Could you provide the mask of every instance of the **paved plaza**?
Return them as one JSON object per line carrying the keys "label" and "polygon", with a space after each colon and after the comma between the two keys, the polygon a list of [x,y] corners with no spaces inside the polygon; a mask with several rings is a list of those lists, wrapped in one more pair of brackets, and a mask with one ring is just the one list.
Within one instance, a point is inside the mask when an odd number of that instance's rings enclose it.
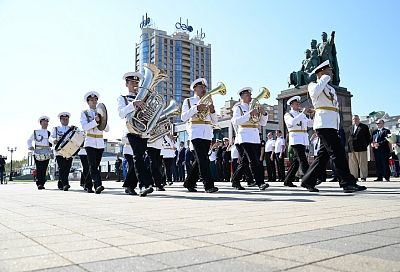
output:
{"label": "paved plaza", "polygon": [[319,186],[321,193],[311,193],[299,188],[286,188],[275,182],[265,193],[249,187],[246,191],[235,191],[225,183],[217,184],[221,191],[215,194],[189,193],[178,184],[167,187],[167,192],[155,192],[147,197],[129,196],[124,194],[120,183],[112,181],[104,182],[106,189],[101,195],[83,193],[77,181],[72,182],[72,189],[67,192],[59,191],[55,182],[47,182],[45,191],[37,191],[33,183],[11,183],[0,186],[0,271],[66,271],[70,272],[87,271],[230,271],[314,271],[318,272],[333,271],[400,271],[400,180],[392,182],[365,182],[369,190],[355,194],[343,194],[336,183],[325,183]]}

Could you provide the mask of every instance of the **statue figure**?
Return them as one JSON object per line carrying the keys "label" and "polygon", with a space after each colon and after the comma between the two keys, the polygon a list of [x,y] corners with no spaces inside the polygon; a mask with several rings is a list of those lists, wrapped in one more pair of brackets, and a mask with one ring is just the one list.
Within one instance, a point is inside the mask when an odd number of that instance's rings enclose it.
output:
{"label": "statue figure", "polygon": [[302,61],[302,65],[299,71],[295,72],[292,72],[289,77],[289,86],[291,85],[295,85],[295,88],[299,88],[299,87],[310,83],[311,82],[316,81],[316,75],[310,75],[310,74],[314,69],[316,67],[320,64],[317,50],[316,45],[316,40],[312,40],[311,45],[311,50],[307,49],[305,52],[306,55],[304,60]]}
{"label": "statue figure", "polygon": [[337,58],[337,54],[334,40],[335,36],[335,31],[332,31],[330,40],[328,39],[326,31],[322,33],[322,41],[318,46],[318,53],[320,60],[321,63],[329,59],[330,65],[333,69],[333,73],[334,77],[332,81],[332,84],[338,86],[340,82],[339,71],[338,63]]}

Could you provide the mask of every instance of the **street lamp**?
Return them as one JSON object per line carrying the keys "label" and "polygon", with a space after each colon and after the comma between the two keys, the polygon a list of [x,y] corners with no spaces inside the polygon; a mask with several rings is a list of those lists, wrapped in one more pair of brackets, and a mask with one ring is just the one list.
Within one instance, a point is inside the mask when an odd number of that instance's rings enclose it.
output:
{"label": "street lamp", "polygon": [[13,152],[17,150],[17,147],[12,148],[8,147],[7,148],[10,153],[11,153],[10,164],[10,174],[9,181],[13,181],[12,176],[13,171],[12,166],[12,158]]}

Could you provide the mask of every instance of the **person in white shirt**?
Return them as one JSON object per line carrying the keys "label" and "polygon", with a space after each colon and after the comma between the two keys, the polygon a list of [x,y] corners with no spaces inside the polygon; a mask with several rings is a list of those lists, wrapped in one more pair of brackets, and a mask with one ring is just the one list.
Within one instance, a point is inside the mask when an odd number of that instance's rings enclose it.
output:
{"label": "person in white shirt", "polygon": [[320,149],[317,156],[302,179],[302,186],[311,192],[318,192],[318,189],[315,188],[318,178],[322,176],[320,171],[326,171],[326,165],[330,157],[332,158],[339,178],[340,185],[345,193],[351,193],[366,190],[366,187],[357,185],[357,180],[350,172],[345,152],[345,148],[341,143],[338,133],[340,120],[339,111],[339,105],[336,93],[335,88],[327,84],[333,79],[333,73],[328,60],[321,64],[313,71],[317,76],[317,82],[308,84],[308,90],[315,112],[313,128],[317,132],[320,139]]}
{"label": "person in white shirt", "polygon": [[[143,197],[153,192],[154,190],[152,186],[152,178],[150,172],[147,170],[144,159],[144,155],[147,149],[148,137],[131,133],[127,133],[127,137],[133,152],[133,160],[134,164],[133,167],[139,184],[140,190],[139,196]],[[139,89],[139,83],[144,77],[138,72],[128,72],[124,74],[123,79],[128,90],[128,95],[118,97],[118,112],[121,119],[124,119],[130,113],[137,109],[142,109],[145,107],[145,103],[140,100],[136,100],[136,96]],[[136,186],[135,182],[130,177],[129,183],[125,183],[126,187],[126,194],[136,195],[135,190]]]}
{"label": "person in white shirt", "polygon": [[272,156],[275,162],[278,174],[278,181],[280,182],[284,182],[285,178],[285,171],[284,158],[286,147],[286,142],[281,130],[276,130],[275,132],[276,136],[274,152]]}
{"label": "person in white shirt", "polygon": [[[195,162],[193,166],[193,170],[198,167],[198,171],[202,180],[203,180],[205,192],[210,193],[218,192],[218,188],[214,186],[214,182],[211,177],[210,170],[210,162],[208,157],[208,153],[211,141],[213,137],[213,130],[212,125],[217,123],[217,115],[215,111],[214,105],[208,105],[200,103],[201,98],[206,94],[207,80],[203,78],[199,78],[191,83],[190,89],[194,91],[194,97],[186,98],[183,103],[182,108],[181,118],[183,122],[187,122],[187,127],[188,137],[192,144],[194,149]],[[192,174],[187,177],[184,183],[184,187],[187,188],[189,192],[194,192],[198,191],[195,189],[197,181],[196,175]],[[210,111],[205,117],[204,120],[199,119],[198,112]]]}
{"label": "person in white shirt", "polygon": [[300,165],[300,168],[304,174],[308,170],[309,166],[306,154],[306,148],[309,144],[308,133],[307,134],[308,127],[312,127],[314,121],[306,116],[312,112],[307,108],[301,110],[300,105],[301,96],[295,96],[287,100],[287,105],[290,106],[290,111],[284,115],[284,120],[288,130],[289,136],[289,144],[293,151],[293,159],[289,169],[285,177],[284,186],[291,187],[298,187],[292,183],[296,180],[296,174]]}
{"label": "person in white shirt", "polygon": [[[233,116],[231,120],[233,126],[238,126],[236,138],[237,143],[242,147],[249,161],[251,171],[256,183],[260,190],[264,190],[270,186],[264,182],[264,169],[260,160],[261,148],[259,132],[259,126],[266,126],[268,119],[268,115],[262,106],[259,110],[255,109],[250,110],[251,95],[252,91],[252,87],[245,87],[238,91],[241,101],[233,110]],[[244,190],[240,183],[240,178],[238,174],[241,170],[241,166],[239,166],[234,174],[233,173],[232,182],[233,186],[240,190]],[[250,118],[260,115],[259,123],[252,123]]]}
{"label": "person in white shirt", "polygon": [[[92,193],[93,191],[92,187],[94,186],[96,194],[100,194],[104,189],[102,185],[101,174],[98,168],[99,167],[104,149],[103,131],[98,129],[100,118],[96,112],[96,108],[100,94],[96,92],[92,91],[84,94],[84,101],[86,101],[90,109],[82,111],[81,115],[80,120],[82,127],[86,134],[84,145],[87,155],[87,156],[91,178],[90,183],[86,189],[87,192]],[[105,130],[106,132],[109,130],[109,126],[107,124]]]}
{"label": "person in white shirt", "polygon": [[47,129],[50,118],[46,116],[41,116],[38,120],[42,129],[34,130],[27,142],[28,148],[29,150],[34,151],[34,156],[37,173],[36,183],[38,190],[42,190],[46,188],[44,187],[46,180],[46,173],[49,162],[52,152],[50,148],[51,144],[49,141],[50,132]]}
{"label": "person in white shirt", "polygon": [[[59,176],[60,178],[58,184],[58,188],[61,190],[68,191],[70,187],[68,178],[69,174],[72,164],[72,157],[68,158],[65,158],[61,155],[56,152],[56,159],[59,169]],[[55,147],[66,132],[70,132],[68,131],[72,128],[69,125],[69,120],[70,116],[71,116],[69,112],[62,112],[58,114],[59,121],[60,119],[61,126],[57,126],[53,128],[50,138],[50,140]]]}
{"label": "person in white shirt", "polygon": [[267,170],[268,180],[268,182],[275,182],[276,180],[276,171],[273,154],[274,153],[275,145],[275,140],[273,137],[273,132],[269,132],[267,135],[267,139],[265,147],[265,158]]}
{"label": "person in white shirt", "polygon": [[168,135],[163,136],[162,141],[163,139],[162,144],[161,155],[163,160],[165,172],[166,181],[168,185],[172,185],[173,183],[172,178],[172,174],[174,162],[175,154],[176,146],[175,148],[174,138],[172,134],[168,134]]}

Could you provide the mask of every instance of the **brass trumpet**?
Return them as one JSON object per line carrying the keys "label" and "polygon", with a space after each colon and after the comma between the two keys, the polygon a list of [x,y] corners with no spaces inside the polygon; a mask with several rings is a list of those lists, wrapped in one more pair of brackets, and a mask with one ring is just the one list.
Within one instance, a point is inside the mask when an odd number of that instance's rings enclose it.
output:
{"label": "brass trumpet", "polygon": [[268,99],[270,96],[270,91],[265,87],[261,87],[260,89],[260,93],[254,98],[252,100],[250,104],[249,111],[254,110],[252,109],[257,109],[258,113],[256,116],[252,116],[249,121],[255,124],[259,123],[261,118],[261,114],[260,110],[262,106],[260,103],[260,100],[263,99]]}
{"label": "brass trumpet", "polygon": [[205,95],[200,99],[199,104],[203,104],[207,105],[207,106],[206,110],[198,112],[197,114],[197,118],[203,121],[210,112],[209,106],[213,104],[212,96],[217,94],[224,95],[226,94],[226,85],[225,87],[224,83],[220,82],[217,87],[212,90]]}

